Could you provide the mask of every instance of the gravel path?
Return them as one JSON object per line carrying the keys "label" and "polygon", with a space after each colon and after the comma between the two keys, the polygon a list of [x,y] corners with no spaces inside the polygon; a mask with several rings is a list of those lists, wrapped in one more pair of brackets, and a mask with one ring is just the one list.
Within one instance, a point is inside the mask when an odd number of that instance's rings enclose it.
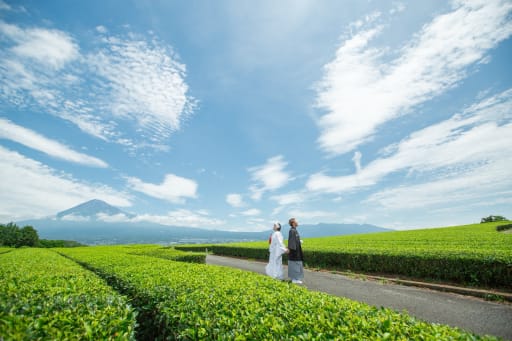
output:
{"label": "gravel path", "polygon": [[[429,322],[446,324],[482,335],[493,335],[512,341],[512,305],[485,301],[477,298],[407,286],[356,279],[338,274],[305,270],[305,277],[304,284],[309,290],[319,291],[360,301],[378,307],[385,307],[400,311],[406,310],[410,315]],[[206,260],[208,264],[227,266],[264,274],[265,263],[219,256],[208,255]],[[285,275],[287,270],[285,266]]]}

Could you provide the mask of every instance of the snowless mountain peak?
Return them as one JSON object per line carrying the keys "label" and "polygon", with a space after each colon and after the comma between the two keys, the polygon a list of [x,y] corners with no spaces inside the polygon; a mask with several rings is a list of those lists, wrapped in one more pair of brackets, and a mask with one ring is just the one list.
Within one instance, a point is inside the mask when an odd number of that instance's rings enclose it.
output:
{"label": "snowless mountain peak", "polygon": [[125,212],[116,207],[109,204],[104,201],[98,199],[94,199],[78,205],[66,210],[57,213],[56,217],[59,219],[65,219],[71,217],[77,218],[78,217],[86,219],[96,220],[99,215],[115,216],[116,215],[124,215],[127,217],[133,217],[133,215]]}

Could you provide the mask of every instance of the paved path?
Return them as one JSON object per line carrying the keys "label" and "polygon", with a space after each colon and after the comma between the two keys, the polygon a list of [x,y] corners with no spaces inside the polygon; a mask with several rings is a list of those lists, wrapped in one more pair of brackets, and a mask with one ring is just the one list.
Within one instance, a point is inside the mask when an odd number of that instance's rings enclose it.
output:
{"label": "paved path", "polygon": [[[333,295],[345,297],[379,307],[385,307],[400,311],[406,310],[409,314],[425,321],[445,324],[473,332],[480,335],[494,335],[505,339],[512,340],[512,305],[485,301],[477,298],[413,287],[394,284],[385,284],[374,281],[366,281],[335,274],[305,270],[305,277],[304,284],[308,289],[328,293]],[[264,274],[265,263],[260,262],[209,255],[206,260],[208,264],[212,264],[238,268]],[[285,266],[285,274],[287,270]]]}

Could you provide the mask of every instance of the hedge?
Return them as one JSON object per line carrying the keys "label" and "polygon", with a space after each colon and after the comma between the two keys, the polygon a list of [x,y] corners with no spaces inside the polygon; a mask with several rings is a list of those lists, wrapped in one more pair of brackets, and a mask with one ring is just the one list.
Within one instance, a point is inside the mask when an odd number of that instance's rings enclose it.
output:
{"label": "hedge", "polygon": [[[289,283],[277,281],[265,276],[229,268],[200,264],[190,264],[149,257],[129,255],[107,249],[99,250],[88,249],[66,249],[61,251],[107,278],[114,286],[130,296],[136,305],[152,318],[146,328],[160,339],[177,340],[359,340],[367,339],[378,340],[394,339],[442,340],[466,340],[495,339],[491,337],[482,338],[447,326],[427,323],[388,309],[372,307],[361,303],[308,290]],[[152,335],[143,333],[145,339],[150,339]]]}
{"label": "hedge", "polygon": [[[393,232],[305,239],[303,247],[306,266],[314,268],[408,276],[418,278],[451,281],[464,284],[508,288],[512,288],[512,235],[496,233],[496,223],[490,223],[446,228]],[[268,242],[253,242],[249,243],[186,245],[176,246],[176,249],[184,251],[202,251],[206,248],[214,254],[235,257],[241,257],[268,261]]]}
{"label": "hedge", "polygon": [[498,225],[496,228],[497,231],[502,231],[510,229],[512,229],[512,224],[508,224],[504,225]]}

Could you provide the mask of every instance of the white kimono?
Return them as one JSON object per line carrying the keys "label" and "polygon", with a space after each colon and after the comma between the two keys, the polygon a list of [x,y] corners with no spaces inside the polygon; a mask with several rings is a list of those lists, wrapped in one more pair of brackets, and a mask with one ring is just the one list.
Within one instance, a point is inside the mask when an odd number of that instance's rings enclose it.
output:
{"label": "white kimono", "polygon": [[283,274],[282,255],[286,252],[286,248],[283,242],[283,237],[280,231],[274,231],[271,238],[271,243],[269,249],[270,252],[269,261],[265,269],[267,275],[274,278],[279,279],[283,279]]}

